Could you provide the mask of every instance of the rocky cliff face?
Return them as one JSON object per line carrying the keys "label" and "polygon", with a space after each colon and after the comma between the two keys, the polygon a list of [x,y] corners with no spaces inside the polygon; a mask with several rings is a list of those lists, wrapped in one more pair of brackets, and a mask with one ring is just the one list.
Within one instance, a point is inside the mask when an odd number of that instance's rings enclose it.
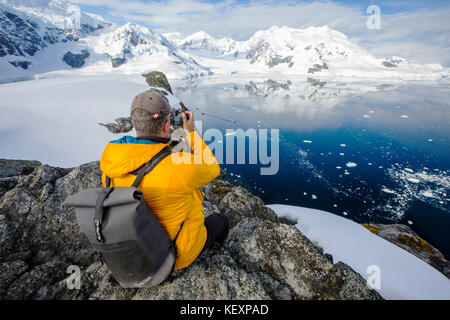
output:
{"label": "rocky cliff face", "polygon": [[[231,230],[223,245],[218,245],[202,253],[194,263],[187,268],[175,271],[170,279],[158,287],[141,289],[122,289],[112,277],[105,265],[101,264],[84,235],[80,233],[73,210],[61,205],[67,196],[86,188],[100,186],[99,162],[88,163],[75,168],[65,169],[43,165],[36,161],[0,160],[0,299],[381,299],[380,295],[367,287],[363,277],[341,262],[335,263],[330,255],[325,254],[292,225],[280,222],[272,210],[265,207],[262,200],[241,188],[219,179],[215,180],[203,188],[205,195],[205,213],[221,212],[230,216]],[[67,286],[67,267],[74,264],[81,268],[81,289],[69,290]]]}

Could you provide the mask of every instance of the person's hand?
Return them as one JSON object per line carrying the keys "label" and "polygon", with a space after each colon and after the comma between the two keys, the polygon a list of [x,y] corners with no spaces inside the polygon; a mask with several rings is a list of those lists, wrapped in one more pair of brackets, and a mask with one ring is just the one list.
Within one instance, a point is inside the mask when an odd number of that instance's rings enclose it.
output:
{"label": "person's hand", "polygon": [[[192,112],[190,111],[185,111],[182,113],[183,125],[184,129],[190,132],[194,131],[194,117]],[[189,118],[189,120],[187,120],[186,115],[187,114]]]}

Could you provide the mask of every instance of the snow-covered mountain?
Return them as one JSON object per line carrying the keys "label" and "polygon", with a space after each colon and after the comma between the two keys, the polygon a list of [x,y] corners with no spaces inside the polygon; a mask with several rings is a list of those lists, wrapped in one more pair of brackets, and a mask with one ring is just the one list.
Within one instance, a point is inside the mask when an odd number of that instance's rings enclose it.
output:
{"label": "snow-covered mountain", "polygon": [[68,70],[79,70],[79,72],[94,73],[116,72],[137,73],[154,68],[162,68],[169,76],[206,75],[210,73],[209,68],[205,68],[197,64],[195,60],[182,52],[163,36],[144,27],[131,23],[118,27],[98,16],[82,12],[78,7],[65,0],[39,0],[35,1],[7,0],[0,0],[0,80],[4,81],[21,79],[38,74],[52,72],[64,72]]}
{"label": "snow-covered mountain", "polygon": [[[63,56],[55,59],[54,55],[64,48],[69,48],[75,45],[79,40],[88,35],[95,34],[112,26],[112,24],[104,21],[101,17],[90,14],[82,13],[78,7],[71,4],[65,0],[38,1],[0,0],[0,70],[2,79],[19,77],[60,68],[64,68]],[[65,58],[70,63],[70,55]]]}
{"label": "snow-covered mountain", "polygon": [[[432,73],[439,78],[439,71],[446,75],[449,71],[438,64],[421,65],[409,62],[399,57],[384,59],[377,58],[348,39],[346,35],[327,26],[298,29],[281,26],[274,26],[267,30],[256,32],[248,41],[235,41],[229,38],[215,39],[202,31],[177,42],[178,46],[187,52],[201,56],[197,59],[201,64],[214,65],[213,71],[217,73],[224,73],[235,70],[240,70],[276,73],[320,76],[324,75],[331,76],[367,77],[380,78],[387,77],[414,78],[429,77]],[[229,63],[231,57],[235,67]],[[218,64],[212,60],[218,60],[222,62]]]}
{"label": "snow-covered mountain", "polygon": [[41,74],[74,72],[84,74],[113,73],[141,73],[156,69],[164,71],[169,77],[187,77],[215,74],[245,73],[298,75],[309,77],[340,77],[380,79],[437,79],[448,76],[448,70],[437,64],[419,65],[397,57],[385,59],[376,58],[364,49],[353,43],[342,33],[325,26],[302,29],[275,26],[267,30],[259,31],[246,41],[237,41],[227,37],[215,38],[203,31],[197,32],[185,38],[178,32],[162,35],[147,28],[133,23],[117,26],[96,15],[82,12],[79,7],[65,0],[0,0],[0,81],[10,81]]}

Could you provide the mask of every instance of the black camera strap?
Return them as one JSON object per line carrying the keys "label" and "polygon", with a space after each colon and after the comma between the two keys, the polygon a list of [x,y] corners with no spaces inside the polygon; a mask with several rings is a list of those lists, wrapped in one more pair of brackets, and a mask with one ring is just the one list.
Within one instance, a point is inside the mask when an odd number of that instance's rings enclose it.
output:
{"label": "black camera strap", "polygon": [[137,176],[133,184],[132,183],[132,187],[137,188],[139,185],[144,176],[152,171],[154,167],[158,164],[165,158],[172,153],[171,148],[170,150],[169,146],[165,146],[162,150],[155,155],[150,161],[144,164],[139,168],[131,173],[136,172]]}

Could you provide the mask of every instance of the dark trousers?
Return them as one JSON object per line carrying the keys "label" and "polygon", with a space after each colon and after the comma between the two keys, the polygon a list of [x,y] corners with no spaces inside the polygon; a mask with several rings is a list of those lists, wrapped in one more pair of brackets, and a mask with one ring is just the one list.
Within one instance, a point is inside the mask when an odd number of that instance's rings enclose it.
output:
{"label": "dark trousers", "polygon": [[211,214],[205,218],[204,224],[207,230],[207,238],[204,246],[202,250],[203,251],[206,249],[211,248],[214,242],[222,243],[228,233],[229,225],[227,216],[223,214]]}

